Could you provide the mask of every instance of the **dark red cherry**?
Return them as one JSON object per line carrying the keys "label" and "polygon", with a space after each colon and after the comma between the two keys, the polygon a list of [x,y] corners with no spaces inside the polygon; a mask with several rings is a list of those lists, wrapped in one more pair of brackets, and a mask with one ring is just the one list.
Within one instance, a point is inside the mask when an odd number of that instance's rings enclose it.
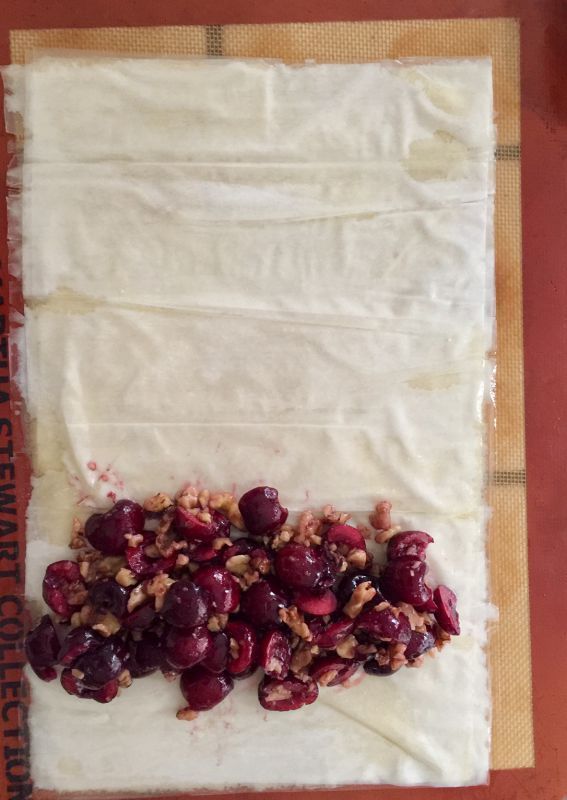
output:
{"label": "dark red cherry", "polygon": [[232,690],[234,685],[232,679],[227,673],[213,674],[200,666],[196,666],[183,672],[180,683],[181,691],[191,710],[198,711],[208,710],[219,704]]}
{"label": "dark red cherry", "polygon": [[171,585],[165,596],[161,612],[162,617],[170,624],[175,627],[187,629],[202,625],[207,621],[209,614],[209,598],[205,591],[200,587],[191,582],[180,580]]}
{"label": "dark red cherry", "polygon": [[129,590],[121,586],[112,578],[105,578],[94,583],[89,589],[88,598],[89,602],[97,612],[104,613],[110,613],[120,619],[126,614],[129,595]]}
{"label": "dark red cherry", "polygon": [[87,592],[86,587],[80,575],[79,565],[75,562],[68,560],[62,560],[51,564],[47,567],[43,581],[42,592],[44,600],[53,611],[65,620],[69,619],[73,612],[79,609],[86,600]]}
{"label": "dark red cherry", "polygon": [[139,678],[153,673],[160,669],[164,664],[164,644],[161,639],[157,634],[150,632],[145,632],[140,640],[136,641],[132,640],[129,643],[129,649],[130,657],[128,661],[128,668],[133,678]]}
{"label": "dark red cherry", "polygon": [[256,669],[258,657],[258,645],[256,632],[252,626],[245,622],[237,620],[233,620],[227,624],[225,631],[229,638],[229,657],[227,667],[228,672],[234,677],[241,678],[248,676]]}
{"label": "dark red cherry", "polygon": [[239,508],[247,530],[254,536],[262,536],[275,533],[285,522],[288,516],[288,510],[280,504],[277,489],[261,485],[250,490],[243,495],[239,502]]}
{"label": "dark red cherry", "polygon": [[337,599],[335,594],[329,589],[317,591],[300,590],[294,594],[294,602],[300,611],[317,616],[324,616],[332,614],[337,609]]}
{"label": "dark red cherry", "polygon": [[284,633],[278,630],[272,630],[265,633],[260,642],[259,651],[259,665],[269,677],[280,679],[284,679],[288,673],[292,654],[289,639]]}
{"label": "dark red cherry", "polygon": [[59,642],[56,630],[51,619],[48,615],[44,615],[38,625],[27,633],[25,640],[25,650],[26,656],[34,672],[43,680],[48,682],[54,680],[58,675],[53,667],[58,663]]}
{"label": "dark red cherry", "polygon": [[70,631],[62,642],[58,655],[58,660],[61,665],[66,666],[72,666],[79,657],[90,651],[100,648],[106,641],[102,635],[85,626],[80,626]]}
{"label": "dark red cherry", "polygon": [[229,650],[229,637],[223,632],[211,633],[212,641],[211,647],[201,664],[201,666],[214,674],[220,674],[225,670],[228,662]]}
{"label": "dark red cherry", "polygon": [[118,682],[115,678],[98,689],[91,689],[85,686],[82,680],[73,675],[71,669],[69,668],[63,670],[61,677],[61,684],[67,693],[82,699],[92,699],[103,704],[109,702],[117,696],[119,687]]}
{"label": "dark red cherry", "polygon": [[326,686],[335,686],[343,683],[355,673],[360,665],[359,661],[348,660],[335,655],[318,657],[313,663],[310,669],[310,676],[321,685]]}
{"label": "dark red cherry", "polygon": [[383,593],[390,602],[398,602],[402,601],[415,606],[419,606],[428,601],[430,594],[429,587],[425,584],[426,564],[421,559],[409,558],[404,557],[389,561],[385,568],[380,581]]}
{"label": "dark red cherry", "polygon": [[293,589],[312,589],[316,587],[324,573],[324,566],[322,556],[314,548],[295,543],[289,543],[277,552],[275,560],[275,572],[282,584]]}
{"label": "dark red cherry", "polygon": [[134,609],[133,611],[126,615],[122,621],[122,626],[129,630],[144,630],[150,627],[157,618],[157,614],[152,603],[147,603]]}
{"label": "dark red cherry", "polygon": [[418,558],[416,559],[425,560],[427,546],[434,542],[433,538],[427,533],[420,531],[404,531],[395,535],[389,540],[387,550],[387,556],[389,560],[405,557]]}
{"label": "dark red cherry", "polygon": [[123,668],[123,659],[121,650],[115,641],[108,641],[100,647],[90,650],[76,660],[73,667],[83,673],[82,682],[88,689],[99,689],[112,680],[118,677]]}
{"label": "dark red cherry", "polygon": [[263,628],[282,625],[279,616],[279,610],[288,606],[289,600],[284,590],[273,579],[259,580],[241,595],[241,613],[257,628]]}
{"label": "dark red cherry", "polygon": [[234,612],[237,608],[240,602],[241,593],[239,584],[230,572],[224,567],[213,565],[206,565],[198,569],[193,576],[193,580],[195,584],[208,592],[210,600],[210,606],[213,611],[219,613],[227,613]]}
{"label": "dark red cherry", "polygon": [[173,628],[168,632],[165,642],[165,648],[167,659],[170,665],[176,669],[187,669],[204,660],[212,648],[212,636],[205,626],[200,626],[190,631],[186,631]]}
{"label": "dark red cherry", "polygon": [[412,631],[411,636],[404,653],[404,656],[411,662],[435,646],[435,637],[429,629],[424,632]]}
{"label": "dark red cherry", "polygon": [[456,605],[457,601],[456,595],[452,590],[442,584],[433,592],[433,598],[437,608],[435,612],[435,617],[438,623],[443,630],[452,635],[460,635],[460,623]]}
{"label": "dark red cherry", "polygon": [[198,519],[197,516],[181,506],[177,506],[174,513],[173,524],[176,531],[188,542],[201,542],[208,543],[219,536],[219,525],[212,522],[204,522]]}
{"label": "dark red cherry", "polygon": [[[323,649],[332,649],[340,642],[354,631],[356,621],[346,616],[342,616],[338,620],[331,622],[327,625],[322,627],[318,624],[316,628],[311,622],[310,627],[313,633],[312,643]],[[314,621],[319,624],[319,619]]]}
{"label": "dark red cherry", "polygon": [[411,637],[411,627],[408,617],[404,614],[390,607],[378,610],[377,606],[363,611],[355,620],[355,625],[356,629],[367,633],[371,639],[381,641],[391,641],[396,643],[407,644]]}
{"label": "dark red cherry", "polygon": [[126,535],[135,535],[143,532],[145,521],[145,516],[142,506],[130,500],[120,500],[105,514],[97,514],[90,517],[85,526],[85,535],[90,544],[105,555],[119,555],[125,552],[127,544]]}
{"label": "dark red cherry", "polygon": [[304,681],[294,677],[289,677],[281,681],[265,676],[258,688],[258,696],[260,704],[266,709],[272,711],[292,711],[312,703],[318,698],[318,687],[316,682],[311,679]]}
{"label": "dark red cherry", "polygon": [[326,534],[326,540],[331,544],[345,545],[349,550],[356,549],[366,550],[366,540],[360,531],[356,528],[352,526],[344,524],[335,524],[329,528]]}

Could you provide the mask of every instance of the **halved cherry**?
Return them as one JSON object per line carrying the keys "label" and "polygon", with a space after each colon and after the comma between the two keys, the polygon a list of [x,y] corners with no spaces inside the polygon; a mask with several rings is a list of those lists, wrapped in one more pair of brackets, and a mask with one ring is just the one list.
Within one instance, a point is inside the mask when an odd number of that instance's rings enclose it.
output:
{"label": "halved cherry", "polygon": [[63,670],[61,677],[61,684],[67,693],[82,699],[92,699],[103,704],[109,702],[117,696],[119,687],[117,679],[113,679],[103,686],[97,689],[91,689],[86,686],[83,681],[72,674],[72,670],[68,668]]}
{"label": "halved cherry", "polygon": [[289,511],[280,504],[277,489],[265,486],[258,486],[245,493],[241,498],[238,505],[247,530],[254,536],[262,536],[272,534],[285,523]]}
{"label": "halved cherry", "polygon": [[366,550],[366,540],[360,531],[356,528],[352,526],[344,524],[335,524],[329,528],[326,534],[326,538],[329,543],[345,545],[349,550],[356,549]]}
{"label": "halved cherry", "polygon": [[210,651],[213,645],[211,634],[204,625],[190,631],[186,631],[173,628],[168,632],[165,642],[165,650],[168,663],[176,669],[187,669],[204,660]]}
{"label": "halved cherry", "polygon": [[193,580],[195,584],[208,592],[210,600],[210,605],[212,610],[218,613],[229,613],[234,611],[239,607],[241,592],[239,584],[230,572],[224,567],[213,565],[207,565],[199,568],[193,575]]}
{"label": "halved cherry", "polygon": [[311,614],[315,616],[323,616],[332,614],[337,609],[337,596],[329,589],[325,589],[319,592],[303,590],[295,593],[294,600],[295,604],[300,611]]}
{"label": "halved cherry", "polygon": [[226,673],[218,674],[212,674],[200,666],[196,666],[183,672],[180,683],[181,691],[191,710],[198,711],[208,710],[219,704],[232,690],[234,685],[232,678]]}
{"label": "halved cherry", "polygon": [[70,618],[73,612],[79,609],[86,600],[87,592],[86,586],[82,580],[78,563],[68,560],[63,560],[52,563],[47,567],[43,581],[42,591],[43,599],[52,610],[65,620]]}
{"label": "halved cherry", "polygon": [[195,514],[192,514],[190,510],[186,509],[181,506],[177,506],[174,513],[173,524],[176,531],[184,538],[188,541],[209,542],[218,537],[218,526],[199,520]]}
{"label": "halved cherry", "polygon": [[226,634],[229,636],[229,657],[227,667],[228,672],[234,677],[241,678],[248,676],[257,668],[258,650],[257,636],[253,627],[244,621],[234,620],[228,623],[225,629]]}
{"label": "halved cherry", "polygon": [[433,538],[426,532],[418,531],[403,531],[395,535],[389,540],[387,550],[387,556],[389,560],[405,557],[410,557],[424,560],[426,556],[426,550],[429,544],[434,542]]}
{"label": "halved cherry", "polygon": [[[347,636],[351,634],[355,627],[355,620],[343,615],[338,620],[331,622],[323,628],[309,624],[313,634],[312,643],[324,649],[332,649]],[[318,623],[318,620],[313,621]]]}
{"label": "halved cherry", "polygon": [[225,670],[228,662],[229,648],[229,637],[223,632],[212,633],[212,644],[209,651],[201,663],[201,666],[214,674],[220,674]]}
{"label": "halved cherry", "polygon": [[105,638],[100,634],[85,626],[80,626],[70,631],[65,638],[62,643],[58,656],[59,663],[64,666],[72,666],[79,657],[90,651],[100,648],[105,642]]}
{"label": "halved cherry", "polygon": [[258,696],[260,704],[266,709],[272,711],[292,711],[312,703],[318,698],[318,687],[316,682],[311,679],[304,681],[294,677],[289,677],[281,681],[265,676],[258,688]]}
{"label": "halved cherry", "polygon": [[259,650],[259,665],[264,671],[266,675],[281,680],[287,676],[291,659],[291,648],[289,640],[286,634],[278,630],[273,630],[265,633],[260,643]]}
{"label": "halved cherry", "polygon": [[29,632],[25,639],[25,653],[30,664],[35,673],[43,680],[48,682],[53,680],[58,676],[54,668],[58,661],[59,647],[58,636],[52,621],[48,615],[44,615],[38,625]]}
{"label": "halved cherry", "polygon": [[411,662],[435,646],[435,638],[431,631],[428,629],[424,632],[412,631],[410,639],[405,651],[404,656]]}
{"label": "halved cherry", "polygon": [[441,628],[449,634],[456,635],[460,635],[460,623],[456,605],[457,603],[457,598],[454,592],[446,586],[442,585],[435,589],[433,596],[437,609],[435,612],[435,617]]}
{"label": "halved cherry", "polygon": [[311,677],[321,685],[326,686],[335,686],[343,683],[355,673],[360,666],[360,662],[349,659],[348,660],[335,655],[330,655],[317,658],[313,663],[310,670]]}
{"label": "halved cherry", "polygon": [[396,643],[407,644],[411,637],[411,627],[408,617],[403,613],[392,607],[390,607],[379,610],[377,606],[364,611],[355,619],[356,629],[363,631],[369,635],[373,640],[384,641],[391,641]]}

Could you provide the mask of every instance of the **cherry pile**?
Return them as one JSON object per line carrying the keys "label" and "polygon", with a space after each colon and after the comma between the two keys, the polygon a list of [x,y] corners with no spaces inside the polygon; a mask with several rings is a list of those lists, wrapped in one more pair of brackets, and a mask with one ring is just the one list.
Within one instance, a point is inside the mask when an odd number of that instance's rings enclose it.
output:
{"label": "cherry pile", "polygon": [[390,525],[390,503],[380,502],[370,518],[375,540],[386,547],[386,566],[376,568],[366,543],[371,531],[348,525],[348,516],[327,505],[319,515],[306,510],[294,526],[286,524],[288,512],[280,503],[276,489],[256,486],[237,501],[233,495],[186,487],[172,499],[161,492],[142,504],[121,499],[106,513],[92,515],[83,526],[75,519],[71,544],[78,558],[49,564],[43,582],[43,599],[57,617],[56,625],[48,614],[26,635],[26,655],[37,676],[46,681],[56,680],[61,666],[60,682],[68,694],[107,703],[134,680],[159,671],[170,681],[180,675],[180,688],[187,705],[177,716],[188,720],[220,703],[233,690],[234,680],[249,676],[259,668],[264,673],[258,688],[259,703],[267,710],[290,711],[316,701],[320,686],[344,685],[361,666],[368,675],[390,676],[403,666],[420,667],[426,653],[441,649],[460,630],[455,594],[445,586],[431,587],[427,581],[426,549],[434,540],[424,531],[400,531]]}

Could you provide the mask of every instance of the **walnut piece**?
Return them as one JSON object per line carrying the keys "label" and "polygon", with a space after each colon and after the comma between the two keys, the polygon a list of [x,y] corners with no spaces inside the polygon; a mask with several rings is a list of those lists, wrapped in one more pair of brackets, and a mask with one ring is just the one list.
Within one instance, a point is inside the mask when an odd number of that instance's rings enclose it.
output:
{"label": "walnut piece", "polygon": [[116,582],[121,586],[126,588],[134,586],[138,583],[138,580],[132,571],[125,567],[123,567],[116,573],[115,578]]}
{"label": "walnut piece", "polygon": [[338,670],[334,669],[330,669],[325,672],[317,678],[318,684],[322,686],[327,686],[336,678],[338,674]]}
{"label": "walnut piece", "polygon": [[127,533],[124,538],[127,540],[128,547],[135,548],[141,545],[144,541],[144,534],[135,534]]}
{"label": "walnut piece", "polygon": [[238,643],[232,636],[229,641],[229,651],[231,658],[235,659],[239,658],[240,650]]}
{"label": "walnut piece", "polygon": [[339,642],[335,649],[339,656],[346,659],[352,659],[356,656],[358,642],[355,636],[351,634],[347,636]]}
{"label": "walnut piece", "polygon": [[377,543],[382,544],[386,543],[398,533],[402,530],[400,526],[395,526],[388,529],[377,532],[374,539]]}
{"label": "walnut piece", "polygon": [[198,502],[199,492],[194,486],[187,486],[175,495],[175,500],[177,504],[187,510],[199,507],[199,500]]}
{"label": "walnut piece", "polygon": [[176,567],[179,568],[183,567],[189,564],[190,559],[187,555],[183,553],[179,553],[177,556],[175,564]]}
{"label": "walnut piece", "polygon": [[134,588],[130,594],[127,605],[127,611],[130,613],[145,602],[148,598],[148,596],[143,585],[141,584]]}
{"label": "walnut piece", "polygon": [[265,696],[265,700],[271,702],[275,702],[283,700],[288,700],[291,696],[291,691],[284,686],[283,683],[279,683],[273,682],[272,687],[269,692]]}
{"label": "walnut piece", "polygon": [[280,549],[298,535],[296,529],[289,525],[285,525],[272,537],[266,537],[265,543],[271,547],[274,551]]}
{"label": "walnut piece", "polygon": [[295,674],[302,672],[308,666],[313,662],[315,653],[312,652],[312,649],[309,645],[302,642],[294,651],[290,663],[290,670]]}
{"label": "walnut piece", "polygon": [[212,542],[212,546],[215,551],[221,550],[224,546],[228,547],[232,545],[233,543],[231,539],[226,537],[216,537]]}
{"label": "walnut piece", "polygon": [[420,628],[424,630],[425,628],[425,616],[417,612],[413,606],[407,603],[399,602],[397,608],[406,615],[410,623],[412,631]]}
{"label": "walnut piece", "polygon": [[345,524],[351,517],[351,515],[347,513],[337,511],[331,504],[326,504],[322,510],[323,520],[330,525],[337,524]]}
{"label": "walnut piece", "polygon": [[84,529],[82,523],[77,517],[73,517],[69,547],[72,549],[81,549],[89,545],[88,544],[84,536]]}
{"label": "walnut piece", "polygon": [[349,551],[346,557],[346,560],[349,565],[361,570],[365,568],[367,564],[368,556],[367,552],[365,550],[356,548]]}
{"label": "walnut piece", "polygon": [[243,519],[239,509],[237,500],[233,494],[226,492],[221,492],[210,495],[209,505],[212,509],[222,512],[226,515],[233,526],[240,530],[245,530]]}
{"label": "walnut piece", "polygon": [[363,581],[356,587],[346,605],[344,606],[343,611],[347,616],[353,619],[361,613],[364,605],[375,597],[376,591],[372,586],[370,581]]}
{"label": "walnut piece", "polygon": [[250,561],[250,557],[248,554],[234,555],[226,561],[225,566],[232,574],[242,576],[249,570]]}
{"label": "walnut piece", "polygon": [[173,506],[173,501],[167,494],[160,492],[148,498],[144,501],[143,506],[144,510],[155,513],[160,513]]}
{"label": "walnut piece", "polygon": [[100,633],[105,637],[111,636],[117,633],[121,627],[120,621],[111,613],[107,613],[102,616],[97,618],[96,624],[92,625],[92,629]]}
{"label": "walnut piece", "polygon": [[288,608],[281,608],[278,613],[281,620],[289,627],[292,632],[296,634],[302,639],[306,641],[312,641],[312,634],[307,624],[304,620],[303,614],[299,612],[296,606],[291,606]]}
{"label": "walnut piece", "polygon": [[312,545],[320,545],[322,540],[320,533],[322,528],[322,523],[320,519],[316,518],[312,511],[306,510],[300,514],[297,529],[297,533],[293,536],[293,540],[298,543],[303,544],[307,546]]}
{"label": "walnut piece", "polygon": [[118,676],[118,683],[121,688],[126,688],[130,687],[132,683],[132,679],[130,671],[128,669],[124,669]]}
{"label": "walnut piece", "polygon": [[191,721],[195,720],[198,716],[198,712],[192,710],[188,707],[178,710],[176,714],[177,719],[187,721]]}
{"label": "walnut piece", "polygon": [[198,502],[201,508],[205,509],[209,506],[210,494],[209,490],[205,489],[199,492],[198,498]]}
{"label": "walnut piece", "polygon": [[228,622],[229,616],[227,613],[223,614],[219,613],[211,616],[208,620],[207,625],[208,629],[212,632],[218,632],[224,630]]}
{"label": "walnut piece", "polygon": [[374,529],[381,531],[387,530],[391,528],[391,512],[392,504],[388,501],[381,501],[376,504],[374,512],[370,515],[369,519],[370,523]]}
{"label": "walnut piece", "polygon": [[167,591],[176,581],[168,576],[166,573],[159,573],[149,581],[147,583],[145,590],[148,595],[155,598],[155,608],[158,613],[162,609]]}

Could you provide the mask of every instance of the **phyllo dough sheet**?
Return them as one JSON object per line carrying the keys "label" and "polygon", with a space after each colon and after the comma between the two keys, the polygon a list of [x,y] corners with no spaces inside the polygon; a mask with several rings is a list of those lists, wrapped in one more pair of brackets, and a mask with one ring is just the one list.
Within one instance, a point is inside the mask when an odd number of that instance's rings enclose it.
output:
{"label": "phyllo dough sheet", "polygon": [[491,67],[489,60],[298,66],[255,62],[43,56],[23,68],[8,68],[8,111],[23,114],[25,131],[21,205],[27,397],[34,474],[28,526],[27,593],[35,611],[41,609],[41,575],[49,562],[66,556],[72,515],[110,506],[112,494],[141,500],[159,490],[173,492],[186,481],[241,492],[262,482],[276,487],[292,513],[331,502],[363,523],[378,498],[393,501],[395,523],[434,535],[429,557],[435,581],[451,584],[459,598],[463,634],[420,670],[404,669],[388,680],[366,676],[356,686],[321,689],[319,702],[295,712],[269,715],[256,703],[256,677],[239,683],[226,702],[189,724],[174,718],[181,701],[178,687],[155,675],[138,681],[107,706],[81,702],[30,674],[33,778],[40,788],[82,792],[89,790],[148,791],[355,784],[464,785],[486,781],[489,755],[489,698],[485,652],[486,600],[483,403],[491,319],[492,108]]}

